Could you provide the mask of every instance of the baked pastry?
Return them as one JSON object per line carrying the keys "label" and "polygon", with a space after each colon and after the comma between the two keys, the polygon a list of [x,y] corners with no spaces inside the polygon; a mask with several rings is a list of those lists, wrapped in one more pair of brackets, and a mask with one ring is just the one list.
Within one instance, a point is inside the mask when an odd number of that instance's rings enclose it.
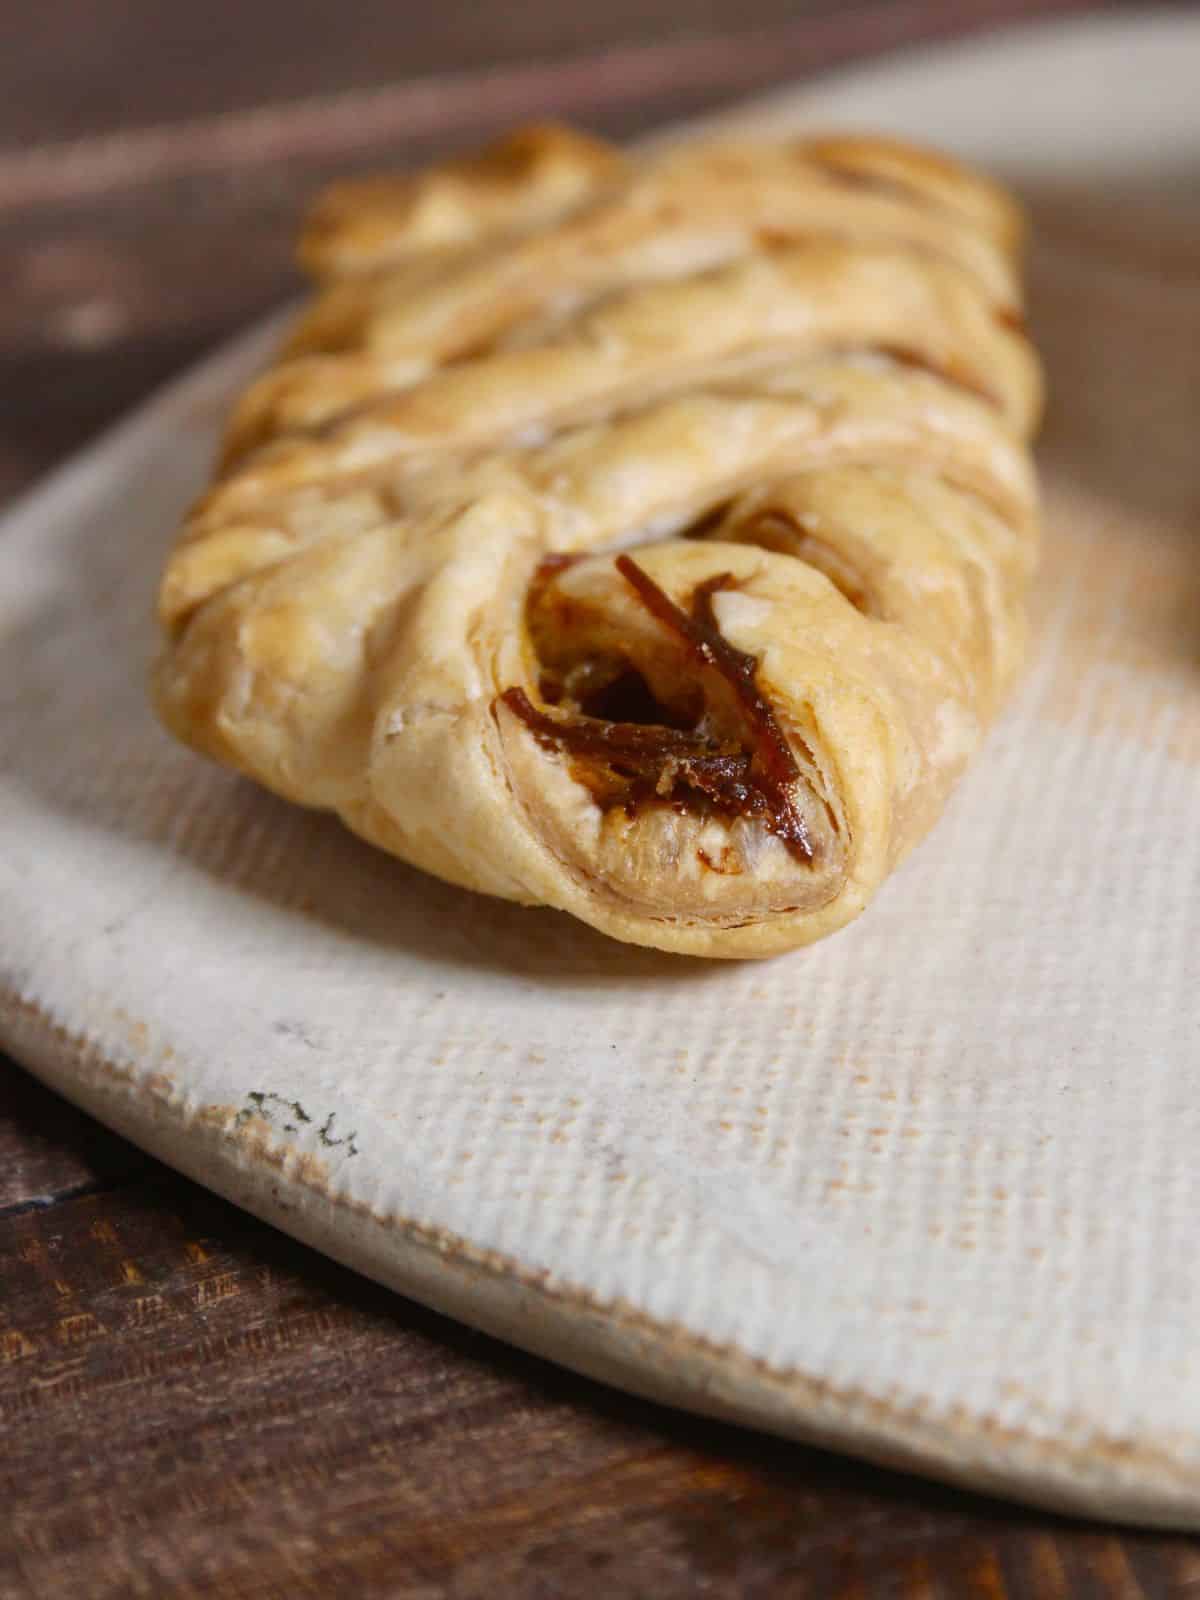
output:
{"label": "baked pastry", "polygon": [[216,483],[190,514],[161,583],[166,648],[154,680],[160,715],[180,738],[297,802],[328,809],[381,848],[472,890],[561,908],[619,939],[707,956],[760,956],[805,943],[847,922],[934,821],[1022,658],[1025,589],[1036,555],[1035,485],[1026,446],[1041,407],[1039,369],[1024,332],[1016,262],[1022,225],[1010,199],[985,180],[933,155],[878,138],[689,145],[635,158],[563,129],[523,131],[478,157],[409,178],[342,185],[316,206],[301,253],[322,284],[277,361],[234,410]]}

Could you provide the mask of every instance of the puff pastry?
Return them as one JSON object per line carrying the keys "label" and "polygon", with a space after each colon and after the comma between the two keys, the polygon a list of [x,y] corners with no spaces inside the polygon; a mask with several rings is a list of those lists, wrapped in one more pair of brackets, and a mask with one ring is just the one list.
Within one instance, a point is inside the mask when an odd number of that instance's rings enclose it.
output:
{"label": "puff pastry", "polygon": [[215,484],[190,515],[166,567],[159,598],[167,645],[154,677],[157,708],[179,738],[297,802],[334,811],[374,844],[458,885],[559,908],[622,940],[713,957],[763,956],[814,940],[851,919],[936,818],[1022,658],[1025,590],[1036,558],[1036,493],[1027,446],[1042,403],[1038,364],[1024,333],[1017,266],[1022,222],[1010,199],[984,179],[927,152],[872,138],[690,145],[634,158],[566,129],[536,128],[420,176],[342,185],[317,204],[301,252],[321,285],[279,358],[234,410]]}

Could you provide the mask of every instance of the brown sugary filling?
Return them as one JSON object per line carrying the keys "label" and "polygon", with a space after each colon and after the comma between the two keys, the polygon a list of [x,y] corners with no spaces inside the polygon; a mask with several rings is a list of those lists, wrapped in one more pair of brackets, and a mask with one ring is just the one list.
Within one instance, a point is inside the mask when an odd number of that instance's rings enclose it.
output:
{"label": "brown sugary filling", "polygon": [[[621,808],[630,816],[651,805],[670,805],[680,810],[757,820],[778,837],[795,859],[811,865],[815,855],[811,834],[791,795],[802,775],[795,757],[758,682],[756,658],[735,648],[722,634],[713,610],[713,596],[736,582],[727,572],[707,579],[694,589],[689,612],[677,605],[628,554],[622,554],[614,564],[648,612],[675,638],[693,672],[668,703],[629,660],[616,653],[583,656],[567,665],[545,665],[538,684],[543,707],[535,706],[523,688],[509,687],[498,699],[527,725],[543,747],[569,753],[572,775],[586,786],[603,809]],[[546,588],[571,559],[558,556],[543,564],[531,585],[530,609],[544,602]],[[714,692],[724,704],[724,716],[713,714]],[[559,624],[570,629],[569,599]]]}

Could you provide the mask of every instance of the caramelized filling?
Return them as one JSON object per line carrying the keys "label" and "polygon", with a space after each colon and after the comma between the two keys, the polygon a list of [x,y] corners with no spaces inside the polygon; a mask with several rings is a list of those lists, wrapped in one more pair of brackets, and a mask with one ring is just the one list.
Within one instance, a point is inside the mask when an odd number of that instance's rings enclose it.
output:
{"label": "caramelized filling", "polygon": [[993,390],[979,382],[956,362],[939,362],[905,346],[882,344],[876,347],[879,352],[898,364],[931,374],[946,383],[978,398],[997,410],[1003,410],[1001,400]]}
{"label": "caramelized filling", "polygon": [[1029,326],[1026,318],[1020,309],[1008,307],[999,307],[993,313],[997,322],[1009,331],[1025,337],[1029,335]]}
{"label": "caramelized filling", "polygon": [[[808,830],[790,795],[801,773],[773,711],[757,685],[757,659],[737,649],[722,635],[713,610],[713,595],[734,583],[729,573],[709,578],[695,589],[690,613],[679,607],[628,554],[614,562],[648,612],[676,638],[696,668],[716,674],[727,687],[738,727],[734,735],[723,737],[711,724],[700,683],[688,689],[678,704],[665,705],[629,661],[587,661],[562,674],[544,672],[538,686],[542,698],[554,710],[536,708],[521,687],[511,687],[498,697],[532,732],[545,748],[566,751],[573,757],[572,774],[587,785],[604,810],[619,807],[631,816],[648,804],[672,804],[683,810],[709,810],[725,817],[759,820],[798,860],[811,865],[815,854]],[[569,562],[570,558],[557,557],[539,570],[531,596]]]}
{"label": "caramelized filling", "polygon": [[[815,163],[829,180],[845,188],[876,192],[901,200],[914,207],[935,211],[962,221],[970,220],[958,207],[915,183],[906,182],[900,177],[865,170],[809,151],[802,153],[804,159]],[[953,164],[943,162],[930,152],[925,152],[922,159],[927,168],[941,168],[948,175],[954,175]]]}
{"label": "caramelized filling", "polygon": [[799,153],[803,161],[818,166],[830,181],[845,188],[880,193],[903,201],[913,206],[943,211],[947,208],[927,192],[897,178],[851,166],[802,149]]}

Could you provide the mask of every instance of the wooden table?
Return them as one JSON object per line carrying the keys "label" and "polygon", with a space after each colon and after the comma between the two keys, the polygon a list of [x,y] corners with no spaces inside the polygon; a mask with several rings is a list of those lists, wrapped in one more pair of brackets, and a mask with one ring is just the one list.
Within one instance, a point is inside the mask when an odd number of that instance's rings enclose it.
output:
{"label": "wooden table", "polygon": [[[453,1325],[328,1263],[165,1170],[58,1101],[11,1064],[0,1064],[0,1596],[248,1595],[575,1596],[960,1596],[1200,1596],[1200,1550],[1189,1540],[1078,1527],[629,1400]],[[301,200],[327,174],[441,152],[520,116],[565,114],[617,134],[916,36],[935,36],[1046,8],[1021,0],[882,0],[850,8],[824,0],[526,0],[526,4],[335,5],[316,0],[212,0],[204,6],[129,0],[0,0],[7,91],[0,106],[0,324],[0,492],[18,490],[164,379],[294,289],[288,250]]]}

